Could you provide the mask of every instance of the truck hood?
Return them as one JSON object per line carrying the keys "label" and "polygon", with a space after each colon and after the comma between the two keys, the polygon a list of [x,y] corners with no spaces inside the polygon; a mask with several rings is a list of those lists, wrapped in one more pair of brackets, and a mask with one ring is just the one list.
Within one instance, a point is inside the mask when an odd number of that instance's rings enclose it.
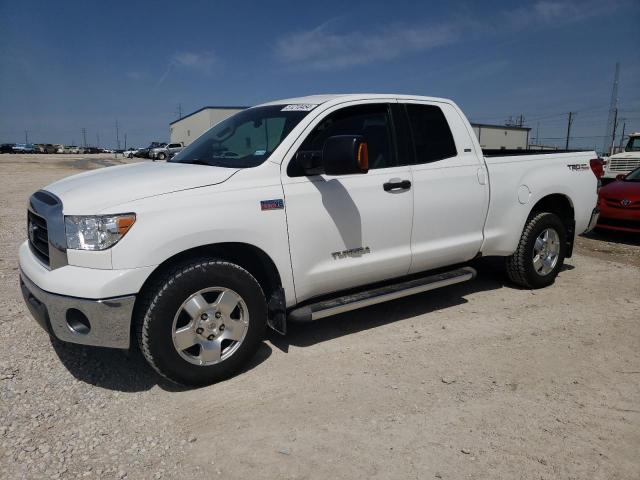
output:
{"label": "truck hood", "polygon": [[640,158],[640,152],[634,151],[630,151],[632,152],[622,152],[611,156],[610,159],[623,159],[636,158]]}
{"label": "truck hood", "polygon": [[140,199],[183,190],[223,183],[239,170],[237,169],[178,163],[156,162],[143,162],[132,164],[104,168],[71,176],[51,184],[44,188],[62,199],[65,214],[95,214],[108,207]]}
{"label": "truck hood", "polygon": [[627,199],[635,202],[640,200],[640,182],[632,181],[614,181],[605,186],[600,189],[600,196],[616,200],[620,200]]}

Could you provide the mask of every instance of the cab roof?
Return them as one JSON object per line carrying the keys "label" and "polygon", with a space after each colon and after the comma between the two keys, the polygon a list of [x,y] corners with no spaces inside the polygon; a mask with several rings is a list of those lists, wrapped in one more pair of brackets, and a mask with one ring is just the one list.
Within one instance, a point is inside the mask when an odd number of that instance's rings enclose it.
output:
{"label": "cab roof", "polygon": [[412,95],[390,94],[354,93],[352,94],[325,94],[313,95],[276,100],[259,105],[258,106],[293,104],[310,104],[317,105],[330,102],[337,103],[341,101],[367,100],[370,99],[387,99],[392,98],[404,100],[417,100],[453,103],[450,99]]}

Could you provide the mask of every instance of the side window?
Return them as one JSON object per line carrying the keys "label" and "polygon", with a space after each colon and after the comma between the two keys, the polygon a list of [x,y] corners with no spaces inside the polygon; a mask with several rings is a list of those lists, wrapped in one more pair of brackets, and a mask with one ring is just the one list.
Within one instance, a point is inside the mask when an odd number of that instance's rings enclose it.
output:
{"label": "side window", "polygon": [[[297,152],[316,153],[319,160],[326,138],[337,135],[362,135],[368,144],[369,160],[369,169],[375,169],[392,167],[397,165],[397,160],[392,132],[393,128],[389,109],[387,104],[366,104],[341,109],[332,113],[322,120],[306,138]],[[304,173],[296,155],[289,164],[288,175],[292,177],[303,176]]]}
{"label": "side window", "polygon": [[428,163],[456,156],[457,152],[452,134],[446,119],[442,111],[439,107],[431,105],[410,104],[406,104],[406,109],[412,134],[415,151],[415,160],[417,164]]}

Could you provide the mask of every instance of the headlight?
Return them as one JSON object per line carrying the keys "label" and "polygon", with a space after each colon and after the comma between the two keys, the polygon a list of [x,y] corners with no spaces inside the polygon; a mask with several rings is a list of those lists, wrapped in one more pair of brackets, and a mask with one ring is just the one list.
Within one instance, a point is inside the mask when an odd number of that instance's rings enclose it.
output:
{"label": "headlight", "polygon": [[90,250],[104,250],[109,248],[116,244],[128,231],[134,223],[136,218],[134,213],[127,213],[127,214],[96,216],[65,216],[65,226],[67,242],[67,248],[71,249]]}

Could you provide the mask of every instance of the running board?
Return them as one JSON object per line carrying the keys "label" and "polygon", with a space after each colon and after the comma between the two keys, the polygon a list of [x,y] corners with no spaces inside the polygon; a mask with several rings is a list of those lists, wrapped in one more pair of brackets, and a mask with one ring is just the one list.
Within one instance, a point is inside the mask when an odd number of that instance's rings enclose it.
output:
{"label": "running board", "polygon": [[308,322],[334,315],[400,298],[454,284],[464,282],[475,278],[476,270],[470,267],[464,267],[446,272],[373,289],[322,301],[294,309],[288,314],[288,320],[294,322]]}

